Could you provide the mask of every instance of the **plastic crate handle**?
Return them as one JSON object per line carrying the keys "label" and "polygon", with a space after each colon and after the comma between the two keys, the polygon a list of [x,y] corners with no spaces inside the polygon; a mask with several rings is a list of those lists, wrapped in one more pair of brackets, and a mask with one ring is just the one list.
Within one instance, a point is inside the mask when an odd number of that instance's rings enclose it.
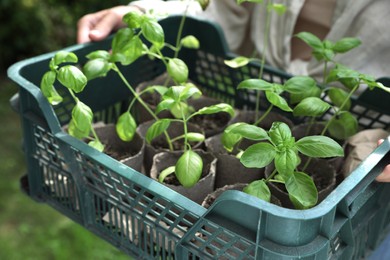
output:
{"label": "plastic crate handle", "polygon": [[386,165],[390,163],[390,136],[388,136],[381,145],[376,148],[359,166],[348,178],[354,178],[354,181],[357,182],[354,188],[345,196],[344,200],[349,212],[358,210],[371,196],[368,196],[381,186],[379,185],[386,185],[375,181],[375,179],[383,170]]}

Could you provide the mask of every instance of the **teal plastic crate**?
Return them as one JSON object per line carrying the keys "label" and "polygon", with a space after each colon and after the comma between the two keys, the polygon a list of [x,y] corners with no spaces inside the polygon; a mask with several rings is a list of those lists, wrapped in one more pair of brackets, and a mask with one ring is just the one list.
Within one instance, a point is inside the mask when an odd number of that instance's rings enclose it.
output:
{"label": "teal plastic crate", "polygon": [[[69,98],[54,108],[44,98],[39,88],[41,77],[47,71],[49,61],[55,53],[49,53],[16,63],[8,71],[9,77],[19,85],[18,96],[10,101],[20,115],[23,129],[23,145],[28,171],[22,182],[22,186],[29,196],[38,201],[46,203],[130,255],[141,259],[358,259],[365,256],[379,244],[390,221],[389,185],[373,181],[381,168],[390,161],[390,144],[388,138],[346,179],[318,206],[307,210],[291,210],[267,203],[237,191],[227,191],[207,210],[194,202],[68,135],[61,128],[69,121],[73,104]],[[254,93],[235,90],[238,83],[245,78],[256,77],[259,71],[259,65],[254,63],[238,70],[225,66],[224,59],[235,57],[228,49],[219,27],[208,22],[187,18],[183,35],[193,34],[200,40],[201,46],[199,50],[183,50],[179,56],[189,64],[190,78],[201,86],[204,93],[240,108],[253,107]],[[110,73],[105,79],[91,81],[79,98],[93,109],[96,121],[114,122],[133,97],[116,74]],[[354,100],[353,110],[359,119],[362,128],[390,128],[390,121],[388,96],[364,93],[358,100]],[[165,68],[157,61],[142,58],[129,67],[121,68],[133,86],[161,74]],[[66,49],[82,57],[94,50],[109,49],[111,38],[101,42],[72,46]],[[168,42],[175,43],[180,17],[172,17],[161,21]],[[272,82],[285,82],[291,75],[269,67],[264,68],[264,78]],[[57,90],[67,95],[59,85]],[[86,62],[83,57],[79,63]]]}

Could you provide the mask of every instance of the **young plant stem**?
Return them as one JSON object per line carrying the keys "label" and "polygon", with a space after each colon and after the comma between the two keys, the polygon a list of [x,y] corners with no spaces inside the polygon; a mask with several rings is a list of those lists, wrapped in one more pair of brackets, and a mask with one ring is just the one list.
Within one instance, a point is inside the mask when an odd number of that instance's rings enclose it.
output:
{"label": "young plant stem", "polygon": [[180,47],[180,42],[182,35],[185,22],[187,15],[189,5],[187,4],[185,11],[181,19],[179,27],[178,32],[176,39],[176,49],[174,54],[174,58],[177,58],[180,50],[179,45]]}
{"label": "young plant stem", "polygon": [[183,124],[184,138],[184,151],[188,150],[187,149],[188,138],[187,135],[188,130],[187,127],[187,120],[184,113],[183,109],[181,109],[181,112],[183,120]]}
{"label": "young plant stem", "polygon": [[[332,122],[340,113],[344,107],[350,99],[353,94],[358,88],[360,86],[360,82],[358,82],[355,87],[351,90],[346,99],[345,99],[340,107],[332,116],[328,121],[321,133],[320,135],[324,136],[326,132]],[[310,163],[312,158],[310,157],[306,162],[302,170],[304,172]]]}
{"label": "young plant stem", "polygon": [[[158,120],[159,119],[155,114],[136,92],[132,87],[124,76],[116,65],[114,63],[114,69],[127,87],[137,100],[147,111],[155,120]],[[167,132],[165,131],[164,130],[164,134],[166,138],[170,150],[173,151],[173,146],[170,138]]]}
{"label": "young plant stem", "polygon": [[[328,63],[325,59],[324,64],[323,73],[322,84],[325,85],[326,81],[327,73]],[[309,124],[306,130],[306,135],[309,135],[310,131],[313,126],[315,122],[315,118],[313,116],[310,120]]]}
{"label": "young plant stem", "polygon": [[95,139],[100,143],[101,143],[100,139],[99,139],[97,134],[94,128],[92,127],[91,126],[91,131]]}
{"label": "young plant stem", "polygon": [[[180,50],[182,48],[178,47],[180,46],[180,42],[182,35],[183,30],[186,18],[189,5],[187,4],[185,11],[181,19],[179,27],[178,32],[176,39],[176,44],[174,54],[174,58],[177,58]],[[164,86],[167,86],[169,81],[170,77],[167,77],[167,78],[164,83]]]}
{"label": "young plant stem", "polygon": [[329,127],[331,123],[334,119],[336,117],[340,114],[339,112],[343,110],[344,107],[350,99],[353,94],[358,88],[360,86],[360,82],[358,82],[354,88],[350,92],[347,97],[343,102],[339,109],[335,112],[325,126],[322,132],[321,131],[321,135],[324,135]]}
{"label": "young plant stem", "polygon": [[[270,28],[271,15],[272,11],[271,9],[267,8],[266,15],[266,28],[264,34],[263,45],[262,54],[261,65],[258,78],[262,80],[264,70],[265,60],[265,54],[267,47],[268,43],[268,39]],[[253,121],[257,122],[257,124],[261,122],[261,120],[258,120],[258,116],[260,107],[260,98],[261,92],[257,91],[256,97],[255,114],[255,120]],[[272,4],[272,0],[268,1]],[[263,121],[264,117],[263,115],[262,119]]]}
{"label": "young plant stem", "polygon": [[276,175],[277,171],[276,167],[271,174],[267,177],[265,181],[267,183],[268,181],[269,183],[271,179]]}
{"label": "young plant stem", "polygon": [[263,119],[270,113],[274,106],[275,105],[271,104],[261,117],[254,123],[254,125],[258,125],[261,121],[262,122]]}

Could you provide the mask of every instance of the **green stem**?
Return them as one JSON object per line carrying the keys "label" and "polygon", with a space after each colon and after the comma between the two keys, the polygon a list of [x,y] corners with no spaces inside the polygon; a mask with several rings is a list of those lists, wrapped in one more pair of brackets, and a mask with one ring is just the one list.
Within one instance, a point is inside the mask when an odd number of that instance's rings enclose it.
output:
{"label": "green stem", "polygon": [[[184,26],[184,25],[186,18],[189,5],[187,5],[184,13],[181,19],[179,27],[178,32],[176,39],[176,46],[171,49],[175,48],[174,49],[174,54],[173,58],[177,58],[180,50],[181,49],[180,42],[181,39]],[[170,79],[168,76],[164,83],[164,86],[167,86]],[[169,46],[171,46],[170,44]],[[167,64],[166,65],[167,67]]]}
{"label": "green stem", "polygon": [[256,125],[260,124],[260,121],[261,123],[263,119],[270,113],[274,106],[272,103],[269,107],[260,118],[256,121],[254,125]]}
{"label": "green stem", "polygon": [[[114,69],[127,87],[137,100],[157,122],[158,118],[159,119],[155,114],[144,101],[140,97],[132,87],[124,76],[116,65],[114,63]],[[169,136],[167,132],[165,131],[164,130],[164,134],[168,143],[169,147],[170,150],[173,151],[173,146]]]}
{"label": "green stem", "polygon": [[276,175],[277,171],[276,167],[271,174],[266,178],[265,182],[270,182],[272,178]]}
{"label": "green stem", "polygon": [[181,109],[181,112],[183,120],[184,137],[184,151],[188,150],[187,149],[187,145],[189,145],[188,142],[187,131],[188,133],[187,125],[187,121],[185,117],[185,115],[183,109]]}
{"label": "green stem", "polygon": [[323,76],[322,84],[323,83],[325,85],[327,75],[327,71],[328,63],[326,60],[324,63]]}
{"label": "green stem", "polygon": [[[262,79],[263,75],[264,68],[265,62],[265,54],[268,44],[268,39],[270,28],[271,15],[272,11],[266,7],[267,8],[266,15],[266,28],[264,34],[263,47],[262,54],[261,65],[259,73],[259,79]],[[259,91],[257,91],[256,99],[255,114],[255,121],[257,121],[260,107],[260,98],[261,92]],[[272,4],[272,0],[268,1]]]}
{"label": "green stem", "polygon": [[322,132],[321,131],[321,135],[324,135],[332,122],[336,116],[337,117],[340,113],[340,111],[342,111],[344,107],[350,99],[354,93],[358,88],[360,86],[360,82],[356,84],[356,85],[348,95],[346,99],[343,102],[339,109],[333,115],[327,123],[324,128]]}
{"label": "green stem", "polygon": [[100,144],[101,142],[94,128],[92,127],[91,126],[91,131],[95,139],[96,139]]}
{"label": "green stem", "polygon": [[177,58],[178,56],[178,54],[181,48],[179,48],[184,26],[188,10],[189,6],[187,3],[187,5],[184,14],[181,19],[177,36],[176,41],[176,49],[174,54],[174,58]]}
{"label": "green stem", "polygon": [[[356,85],[348,95],[346,99],[345,99],[340,107],[332,116],[327,122],[325,126],[320,135],[324,136],[326,132],[332,122],[340,113],[344,107],[350,99],[353,94],[358,88],[360,85],[360,83],[357,83]],[[312,159],[310,156],[302,169],[303,173],[304,172],[310,163]]]}
{"label": "green stem", "polygon": [[79,102],[79,99],[78,99],[73,91],[74,90],[72,90],[69,88],[67,88],[72,97],[76,103]]}

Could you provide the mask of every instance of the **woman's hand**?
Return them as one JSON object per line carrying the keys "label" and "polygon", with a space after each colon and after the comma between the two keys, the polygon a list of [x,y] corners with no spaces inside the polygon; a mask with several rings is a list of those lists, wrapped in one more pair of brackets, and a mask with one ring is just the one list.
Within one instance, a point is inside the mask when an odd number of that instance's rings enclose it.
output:
{"label": "woman's hand", "polygon": [[124,26],[122,19],[125,14],[129,12],[134,11],[143,12],[138,7],[130,5],[126,6],[119,6],[108,9],[103,10],[95,13],[85,15],[78,21],[77,30],[78,28],[77,37],[77,43],[84,43],[92,41],[97,41],[101,40],[105,38],[114,30],[116,30]]}
{"label": "woman's hand", "polygon": [[[390,164],[389,164],[387,165],[386,165],[381,174],[379,174],[376,178],[377,181],[382,182],[390,182]],[[383,139],[382,139],[378,141],[378,145],[380,145],[383,141]]]}

